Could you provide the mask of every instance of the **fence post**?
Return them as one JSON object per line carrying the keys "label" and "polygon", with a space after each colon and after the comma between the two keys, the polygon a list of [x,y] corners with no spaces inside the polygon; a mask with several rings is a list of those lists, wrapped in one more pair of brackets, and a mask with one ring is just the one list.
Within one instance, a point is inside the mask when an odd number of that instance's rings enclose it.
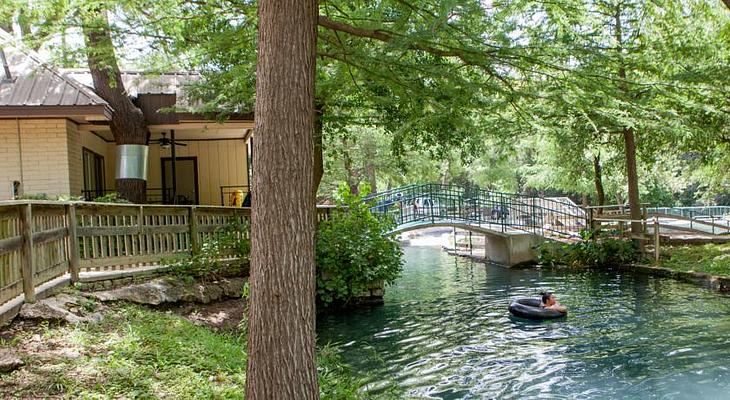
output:
{"label": "fence post", "polygon": [[198,224],[197,211],[195,206],[191,206],[189,210],[189,217],[190,233],[191,251],[193,255],[200,253],[200,246],[198,232]]}
{"label": "fence post", "polygon": [[642,208],[642,224],[644,235],[648,234],[647,233],[648,227],[647,228],[648,222],[647,224],[648,214],[646,205],[643,205]]}
{"label": "fence post", "polygon": [[658,217],[654,216],[654,240],[655,250],[654,248],[655,256],[655,262],[659,263],[660,257],[660,233],[659,226]]}
{"label": "fence post", "polygon": [[75,204],[66,205],[66,217],[68,228],[67,254],[69,263],[69,271],[71,278],[71,282],[79,282],[79,277],[80,263],[79,246],[77,234],[77,227],[76,208]]}
{"label": "fence post", "polygon": [[32,215],[31,202],[20,206],[20,217],[22,238],[21,257],[21,272],[23,280],[23,287],[25,302],[30,303],[34,303],[36,299],[33,275],[34,273],[33,244],[32,219]]}
{"label": "fence post", "polygon": [[469,245],[470,255],[473,255],[473,248],[472,235],[472,231],[469,231]]}
{"label": "fence post", "polygon": [[435,221],[434,212],[433,204],[434,206],[435,197],[433,193],[432,185],[430,183],[429,185],[430,209],[431,221],[432,225]]}

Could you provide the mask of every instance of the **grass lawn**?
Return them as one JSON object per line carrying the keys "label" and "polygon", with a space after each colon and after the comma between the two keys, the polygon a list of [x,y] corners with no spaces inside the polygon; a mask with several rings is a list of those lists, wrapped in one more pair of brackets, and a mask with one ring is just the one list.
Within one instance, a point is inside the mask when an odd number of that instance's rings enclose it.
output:
{"label": "grass lawn", "polygon": [[[245,351],[246,339],[241,335],[229,333],[217,333],[204,326],[196,325],[182,317],[134,305],[118,304],[106,310],[104,319],[99,325],[16,325],[17,334],[2,341],[1,346],[21,353],[26,366],[12,373],[0,376],[0,398],[90,398],[239,399],[243,397],[247,356]],[[356,399],[365,396],[357,392],[358,382],[352,378],[347,367],[342,365],[336,350],[328,347],[319,350],[318,362],[322,397],[333,399]]]}
{"label": "grass lawn", "polygon": [[669,247],[662,255],[661,266],[675,270],[701,272],[716,275],[730,276],[730,243],[716,244],[677,246]]}

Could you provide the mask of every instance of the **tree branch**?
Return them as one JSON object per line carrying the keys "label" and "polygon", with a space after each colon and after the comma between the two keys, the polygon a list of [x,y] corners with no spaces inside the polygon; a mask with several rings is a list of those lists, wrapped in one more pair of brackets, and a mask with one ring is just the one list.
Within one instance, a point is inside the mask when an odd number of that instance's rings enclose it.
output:
{"label": "tree branch", "polygon": [[[387,43],[391,43],[395,41],[399,35],[389,31],[377,29],[369,29],[357,27],[341,22],[333,20],[321,14],[318,19],[318,24],[323,27],[331,30],[348,33],[355,36],[373,39]],[[426,52],[439,57],[453,57],[457,58],[466,64],[476,66],[484,66],[484,65],[469,58],[469,56],[477,56],[484,57],[485,53],[480,53],[464,49],[441,49],[434,46],[421,43],[412,42],[407,44],[407,48]]]}

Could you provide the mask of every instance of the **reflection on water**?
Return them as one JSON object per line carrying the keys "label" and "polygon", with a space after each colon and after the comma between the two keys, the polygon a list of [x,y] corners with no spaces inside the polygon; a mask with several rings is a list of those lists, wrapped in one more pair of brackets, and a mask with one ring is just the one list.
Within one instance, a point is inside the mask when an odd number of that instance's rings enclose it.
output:
{"label": "reflection on water", "polygon": [[[395,383],[410,398],[499,398],[510,399],[553,398],[730,399],[730,298],[686,284],[667,279],[613,272],[545,270],[514,270],[471,262],[446,255],[437,248],[408,247],[404,249],[407,263],[402,277],[396,285],[387,288],[385,306],[343,314],[323,316],[318,322],[319,341],[344,344],[343,356],[366,381],[368,390],[376,392]],[[568,318],[554,321],[531,322],[510,318],[506,310],[511,297],[535,295],[543,290],[553,290],[570,311]]]}

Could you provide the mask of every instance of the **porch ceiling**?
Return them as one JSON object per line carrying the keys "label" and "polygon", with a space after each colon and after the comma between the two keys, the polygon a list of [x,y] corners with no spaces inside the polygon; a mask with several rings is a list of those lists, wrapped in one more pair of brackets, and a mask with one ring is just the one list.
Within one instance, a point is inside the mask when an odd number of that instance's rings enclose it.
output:
{"label": "porch ceiling", "polygon": [[[237,121],[221,123],[209,122],[186,123],[163,125],[150,125],[151,140],[159,139],[164,132],[170,139],[170,131],[174,129],[175,133],[175,140],[181,141],[247,139],[251,135],[253,128],[253,121]],[[113,136],[108,125],[84,124],[79,126],[80,131],[93,132],[108,142],[113,142]]]}

